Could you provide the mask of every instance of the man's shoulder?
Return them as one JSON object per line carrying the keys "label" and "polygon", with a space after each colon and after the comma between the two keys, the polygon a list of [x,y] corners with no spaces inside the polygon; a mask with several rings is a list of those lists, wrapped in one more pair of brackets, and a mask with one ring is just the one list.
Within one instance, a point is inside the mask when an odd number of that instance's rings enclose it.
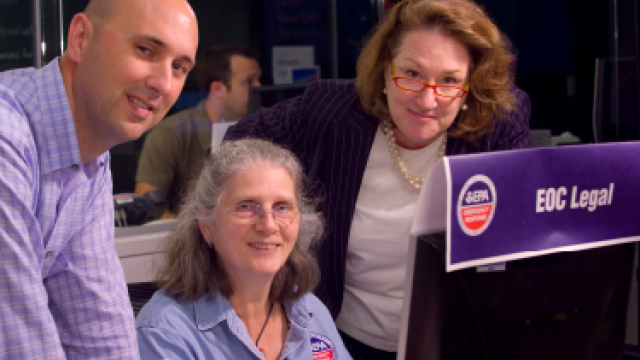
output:
{"label": "man's shoulder", "polygon": [[3,100],[13,107],[24,107],[28,98],[33,98],[36,90],[36,81],[35,77],[37,70],[33,68],[20,68],[1,72],[0,73],[0,100]]}
{"label": "man's shoulder", "polygon": [[175,128],[175,127],[177,123],[180,118],[180,113],[177,113],[167,116],[160,121],[156,126],[151,129],[152,132],[158,129]]}
{"label": "man's shoulder", "polygon": [[38,70],[34,68],[30,67],[20,68],[12,69],[0,72],[0,83],[3,83],[19,81],[25,81],[31,79],[33,79]]}
{"label": "man's shoulder", "polygon": [[[16,131],[30,130],[29,132],[36,130],[39,119],[52,117],[58,119],[61,114],[65,112],[66,97],[56,59],[40,69],[30,68],[19,68],[0,72],[0,111],[2,115],[0,119],[0,125],[10,122],[12,127],[17,127]],[[20,125],[16,125],[16,119],[21,119]]]}
{"label": "man's shoulder", "polygon": [[29,109],[27,109],[28,105],[14,90],[0,82],[0,112],[2,115],[0,118],[0,123],[7,121],[11,118],[11,122],[15,121],[15,118],[27,118]]}
{"label": "man's shoulder", "polygon": [[158,124],[151,129],[148,133],[145,141],[163,141],[168,137],[175,137],[178,133],[178,127],[180,122],[182,118],[180,113],[176,113],[162,119]]}
{"label": "man's shoulder", "polygon": [[0,72],[0,99],[6,100],[11,99],[24,106],[26,102],[36,102],[36,75],[38,70],[31,68],[19,68]]}
{"label": "man's shoulder", "polygon": [[201,128],[206,128],[210,130],[210,121],[204,109],[200,106],[196,106],[196,107],[185,109],[166,117],[155,127],[151,130],[160,129],[170,129],[173,131],[178,131],[201,130]]}
{"label": "man's shoulder", "polygon": [[18,141],[26,136],[32,137],[32,129],[30,124],[30,120],[39,109],[34,90],[32,86],[27,82],[23,82],[23,78],[13,76],[0,73],[0,132],[6,140],[14,141]]}

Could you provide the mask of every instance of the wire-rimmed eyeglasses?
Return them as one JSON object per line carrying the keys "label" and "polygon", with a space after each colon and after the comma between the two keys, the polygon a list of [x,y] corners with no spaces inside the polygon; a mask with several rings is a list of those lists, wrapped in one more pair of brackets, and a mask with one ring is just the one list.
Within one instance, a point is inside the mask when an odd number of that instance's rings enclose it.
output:
{"label": "wire-rimmed eyeglasses", "polygon": [[236,206],[225,209],[234,215],[235,218],[253,223],[258,221],[258,219],[262,219],[265,213],[271,213],[275,222],[281,225],[290,225],[296,217],[298,213],[296,206],[289,204],[279,204],[271,209],[264,209],[261,205],[250,202],[239,202]]}
{"label": "wire-rimmed eyeglasses", "polygon": [[414,92],[421,92],[427,88],[432,88],[435,94],[442,97],[453,98],[458,98],[464,96],[469,90],[469,85],[467,84],[464,88],[452,85],[440,84],[428,84],[420,80],[413,78],[396,76],[395,71],[395,67],[392,61],[390,65],[392,78],[397,87],[402,89]]}

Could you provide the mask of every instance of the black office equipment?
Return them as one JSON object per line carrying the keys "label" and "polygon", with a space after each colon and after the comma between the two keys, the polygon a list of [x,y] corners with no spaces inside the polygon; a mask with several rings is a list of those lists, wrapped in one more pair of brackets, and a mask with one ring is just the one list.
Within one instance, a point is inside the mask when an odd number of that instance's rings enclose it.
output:
{"label": "black office equipment", "polygon": [[595,72],[592,122],[594,142],[607,142],[637,140],[640,132],[638,101],[638,65],[635,58],[619,58],[615,59],[597,58],[595,64]]}
{"label": "black office equipment", "polygon": [[156,189],[142,195],[130,193],[117,194],[113,196],[114,201],[115,223],[115,227],[125,227],[145,224],[148,222],[160,219],[166,208],[167,202],[162,190]]}
{"label": "black office equipment", "polygon": [[504,271],[478,272],[477,267],[445,273],[446,236],[443,232],[418,237],[416,246],[410,302],[407,338],[404,344],[404,359],[415,359],[534,360],[570,360],[622,359],[625,339],[626,313],[631,281],[635,244],[630,243],[574,252],[564,252],[508,262]]}

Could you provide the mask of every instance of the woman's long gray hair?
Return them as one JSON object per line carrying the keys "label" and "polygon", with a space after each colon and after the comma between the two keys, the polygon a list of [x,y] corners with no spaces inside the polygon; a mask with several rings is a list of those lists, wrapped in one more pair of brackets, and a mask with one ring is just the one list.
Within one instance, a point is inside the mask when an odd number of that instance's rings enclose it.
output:
{"label": "woman's long gray hair", "polygon": [[298,238],[288,259],[275,276],[271,287],[270,298],[273,301],[295,300],[314,289],[320,278],[318,265],[311,253],[320,239],[323,231],[323,222],[320,214],[315,212],[313,204],[305,195],[305,178],[302,167],[293,153],[268,141],[253,139],[245,139],[225,143],[210,156],[205,159],[199,176],[192,183],[182,203],[175,227],[165,240],[164,260],[156,274],[159,285],[171,295],[191,300],[195,300],[206,294],[213,296],[219,291],[228,298],[233,292],[227,275],[214,248],[210,248],[202,237],[198,224],[199,220],[207,222],[211,221],[221,197],[233,175],[245,171],[258,164],[264,164],[283,168],[290,174],[295,186],[297,205],[300,213]]}

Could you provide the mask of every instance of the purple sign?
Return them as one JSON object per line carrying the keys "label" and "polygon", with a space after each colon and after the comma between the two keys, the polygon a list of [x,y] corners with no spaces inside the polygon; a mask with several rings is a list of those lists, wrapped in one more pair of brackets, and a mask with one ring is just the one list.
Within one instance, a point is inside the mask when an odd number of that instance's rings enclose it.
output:
{"label": "purple sign", "polygon": [[563,251],[574,251],[620,243],[640,240],[640,215],[633,209],[640,204],[640,142],[617,143],[532,149],[447,157],[442,168],[446,174],[448,210],[446,224],[448,247],[447,271]]}

